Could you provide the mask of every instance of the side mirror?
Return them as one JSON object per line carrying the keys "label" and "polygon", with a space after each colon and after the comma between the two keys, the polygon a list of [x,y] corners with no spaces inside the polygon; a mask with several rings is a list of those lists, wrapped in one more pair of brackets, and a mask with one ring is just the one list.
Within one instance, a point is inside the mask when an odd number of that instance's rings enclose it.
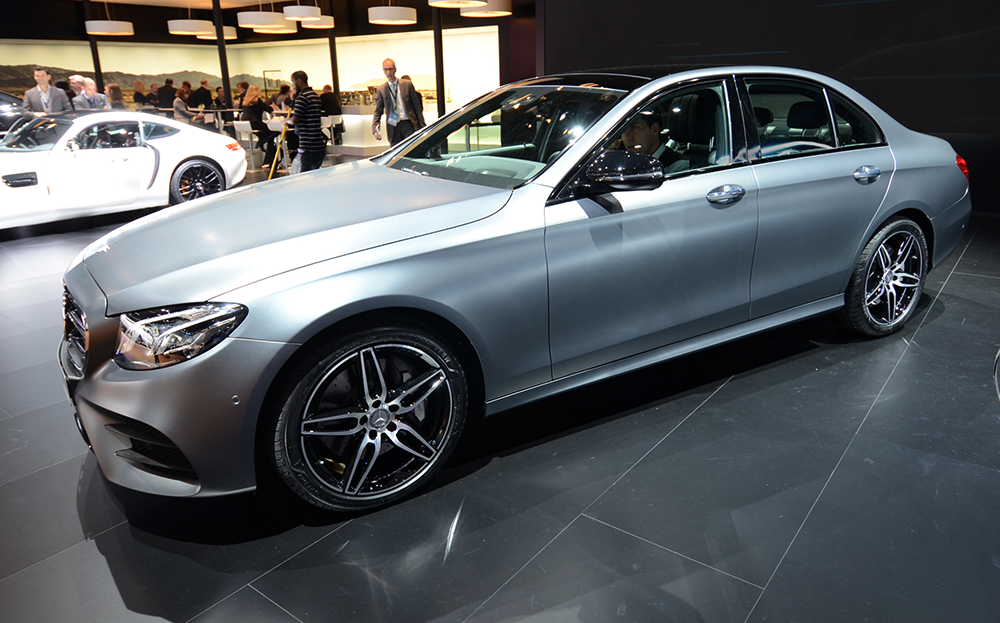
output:
{"label": "side mirror", "polygon": [[662,162],[647,154],[620,150],[602,152],[587,168],[586,175],[591,187],[596,188],[604,187],[614,190],[650,190],[658,188],[663,183],[664,173]]}
{"label": "side mirror", "polygon": [[72,138],[67,141],[66,145],[66,149],[73,152],[78,151],[82,148],[81,147],[76,138]]}

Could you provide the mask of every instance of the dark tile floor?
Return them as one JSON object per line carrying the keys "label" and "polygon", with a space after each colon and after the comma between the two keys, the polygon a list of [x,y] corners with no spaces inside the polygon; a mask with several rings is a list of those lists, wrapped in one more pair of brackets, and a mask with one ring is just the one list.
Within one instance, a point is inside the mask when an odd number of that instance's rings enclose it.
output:
{"label": "dark tile floor", "polygon": [[997,622],[1000,616],[1000,409],[994,367],[1000,344],[1000,217],[977,214],[961,247],[932,273],[919,314],[901,333],[882,340],[856,340],[822,317],[522,408],[474,426],[430,490],[385,510],[352,518],[314,512],[277,493],[208,500],[159,500],[107,484],[76,431],[54,356],[60,329],[60,276],[77,251],[110,227],[0,242],[0,622],[102,621],[569,622]]}

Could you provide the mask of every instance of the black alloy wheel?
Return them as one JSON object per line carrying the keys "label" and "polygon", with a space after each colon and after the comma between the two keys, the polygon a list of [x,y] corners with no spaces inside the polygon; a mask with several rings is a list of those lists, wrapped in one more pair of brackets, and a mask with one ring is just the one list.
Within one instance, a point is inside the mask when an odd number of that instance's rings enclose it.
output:
{"label": "black alloy wheel", "polygon": [[431,479],[453,450],[463,429],[468,399],[466,378],[460,363],[440,338],[428,329],[400,321],[358,331],[326,347],[320,347],[290,380],[300,377],[285,398],[273,428],[273,456],[276,469],[286,485],[307,501],[328,510],[355,511],[383,506],[405,496]]}
{"label": "black alloy wheel", "polygon": [[171,179],[170,192],[171,204],[181,203],[220,192],[224,187],[224,178],[222,173],[216,165],[206,159],[193,159],[181,163],[174,172]]}
{"label": "black alloy wheel", "polygon": [[915,311],[922,293],[928,267],[928,248],[923,232],[914,221],[904,218],[897,218],[886,223],[873,237],[862,252],[854,269],[845,297],[845,306],[840,316],[849,328],[867,336],[887,335],[901,329]]}

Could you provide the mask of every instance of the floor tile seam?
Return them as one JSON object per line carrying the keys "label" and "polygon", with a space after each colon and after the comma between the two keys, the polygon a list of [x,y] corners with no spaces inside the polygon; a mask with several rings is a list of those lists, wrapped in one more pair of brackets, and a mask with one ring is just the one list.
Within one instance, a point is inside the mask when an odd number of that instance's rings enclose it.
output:
{"label": "floor tile seam", "polygon": [[351,523],[354,519],[350,519],[339,525],[327,533],[323,535],[308,545],[298,550],[248,582],[241,589],[245,587],[251,587],[258,592],[262,592],[251,584],[262,579],[278,568],[315,546],[319,543],[337,532]]}
{"label": "floor tile seam", "polygon": [[[792,538],[765,584],[764,588],[745,619],[745,623],[749,622],[750,618],[763,597],[804,527],[808,522],[812,514],[836,473],[859,436],[868,419],[899,366],[907,354],[912,343],[916,341],[919,332],[923,324],[946,287],[955,269],[953,267],[929,306],[927,311],[921,319],[909,340],[902,338],[905,346],[882,385],[837,462],[834,466]],[[968,248],[968,243],[957,261],[956,266]],[[975,234],[970,237],[970,243]]]}
{"label": "floor tile seam", "polygon": [[533,555],[491,594],[482,601],[480,605],[467,616],[461,623],[465,623],[475,616],[489,601],[495,597],[515,578],[551,545],[582,517],[583,513],[581,512],[565,526]]}
{"label": "floor tile seam", "polygon": [[963,271],[959,271],[955,270],[950,274],[958,276],[966,276],[979,278],[993,280],[1000,280],[1000,276],[986,274],[973,272]]}
{"label": "floor tile seam", "polygon": [[583,513],[584,517],[614,530],[662,550],[690,561],[706,568],[763,591],[764,587],[692,557],[628,531],[590,515]]}
{"label": "floor tile seam", "polygon": [[946,288],[976,236],[981,226],[977,224],[976,229],[972,232],[951,269],[948,273],[917,326],[909,341],[902,337],[905,347],[884,382],[838,461],[831,471],[823,486],[800,524],[764,586],[764,588],[745,619],[745,623],[749,622],[750,618],[763,597],[797,539],[839,468],[858,437],[877,403],[894,375],[896,370],[909,350],[911,343],[915,341],[920,330]]}
{"label": "floor tile seam", "polygon": [[648,456],[653,452],[696,413],[700,410],[736,376],[732,375],[722,383],[708,396],[700,403],[695,407],[660,439],[630,466],[612,483],[600,493],[581,511],[581,516],[585,513],[595,504],[620,482]]}
{"label": "floor tile seam", "polygon": [[[0,483],[0,489],[13,483],[15,483],[22,479],[59,465],[86,455],[91,451],[88,449],[77,454],[43,467],[37,469],[27,474],[25,474],[8,482]],[[13,416],[6,418],[0,417],[0,421],[4,421],[18,417],[25,414]]]}
{"label": "floor tile seam", "polygon": [[83,545],[90,541],[92,541],[104,534],[128,522],[124,520],[116,524],[91,536],[86,536],[81,540],[71,545],[49,555],[44,558],[33,563],[9,575],[0,578],[0,584],[45,562]]}
{"label": "floor tile seam", "polygon": [[238,588],[207,608],[188,619],[186,623],[191,623],[211,610],[233,597],[241,591],[245,589],[249,589],[254,591],[268,601],[287,614],[296,621],[303,623],[300,619],[296,617],[269,597],[248,583]]}

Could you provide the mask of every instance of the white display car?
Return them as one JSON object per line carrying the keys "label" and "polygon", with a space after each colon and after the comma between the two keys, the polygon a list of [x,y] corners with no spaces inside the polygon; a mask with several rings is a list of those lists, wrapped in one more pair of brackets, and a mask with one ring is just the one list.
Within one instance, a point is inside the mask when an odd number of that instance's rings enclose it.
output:
{"label": "white display car", "polygon": [[245,150],[231,137],[155,115],[121,110],[77,111],[41,117],[19,125],[7,134],[0,143],[0,229],[76,217],[180,203],[228,189],[243,181],[246,171]]}

